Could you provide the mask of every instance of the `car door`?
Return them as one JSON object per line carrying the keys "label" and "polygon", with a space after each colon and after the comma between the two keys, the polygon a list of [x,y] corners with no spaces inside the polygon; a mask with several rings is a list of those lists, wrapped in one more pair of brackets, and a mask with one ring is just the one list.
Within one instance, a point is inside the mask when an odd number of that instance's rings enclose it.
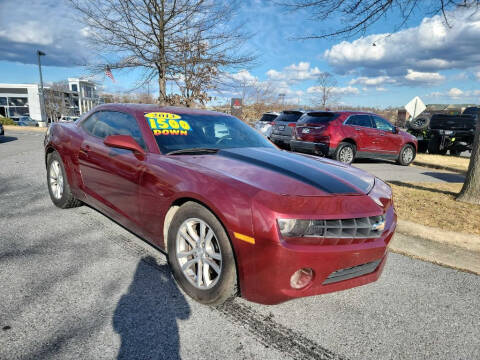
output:
{"label": "car door", "polygon": [[85,193],[100,203],[104,208],[111,209],[125,218],[131,225],[138,226],[141,222],[141,215],[138,203],[141,175],[145,168],[144,159],[130,150],[107,147],[103,142],[108,135],[130,135],[146,150],[146,146],[136,119],[129,114],[113,111],[100,111],[93,114],[80,124],[85,134],[79,152],[79,168]]}
{"label": "car door", "polygon": [[378,137],[375,151],[382,155],[387,155],[396,156],[399,152],[401,148],[403,140],[400,134],[394,132],[395,127],[386,120],[376,115],[372,115],[372,119],[375,126],[376,132]]}
{"label": "car door", "polygon": [[349,137],[352,137],[355,141],[357,145],[357,152],[363,152],[365,153],[372,152],[375,147],[376,135],[370,116],[365,114],[354,114],[349,117],[344,123],[346,127]]}

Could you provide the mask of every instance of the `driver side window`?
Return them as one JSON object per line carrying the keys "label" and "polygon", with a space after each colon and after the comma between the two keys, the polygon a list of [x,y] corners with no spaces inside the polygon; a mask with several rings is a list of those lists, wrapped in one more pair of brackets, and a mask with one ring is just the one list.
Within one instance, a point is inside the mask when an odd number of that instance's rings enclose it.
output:
{"label": "driver side window", "polygon": [[131,135],[142,148],[146,149],[146,145],[145,143],[136,119],[132,116],[125,113],[113,111],[100,111],[93,114],[82,123],[82,127],[89,133],[94,136],[103,139],[111,135]]}
{"label": "driver side window", "polygon": [[372,116],[376,128],[380,130],[391,132],[393,131],[393,126],[386,120],[377,116]]}

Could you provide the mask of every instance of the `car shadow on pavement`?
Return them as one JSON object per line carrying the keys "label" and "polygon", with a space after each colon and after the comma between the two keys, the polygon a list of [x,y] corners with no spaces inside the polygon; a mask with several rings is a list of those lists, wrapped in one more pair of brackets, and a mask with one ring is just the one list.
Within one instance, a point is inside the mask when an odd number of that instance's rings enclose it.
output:
{"label": "car shadow on pavement", "polygon": [[145,256],[138,264],[136,271],[127,293],[122,296],[114,312],[113,323],[114,330],[121,336],[121,345],[117,359],[180,359],[179,348],[179,337],[177,319],[185,320],[189,318],[191,312],[190,307],[184,296],[178,288],[172,276],[168,264],[161,265],[151,256]]}
{"label": "car shadow on pavement", "polygon": [[19,139],[17,137],[9,136],[0,136],[0,143],[5,143],[17,140]]}
{"label": "car shadow on pavement", "polygon": [[451,173],[437,172],[425,172],[421,174],[428,176],[451,183],[463,183],[465,180],[465,176],[460,174]]}

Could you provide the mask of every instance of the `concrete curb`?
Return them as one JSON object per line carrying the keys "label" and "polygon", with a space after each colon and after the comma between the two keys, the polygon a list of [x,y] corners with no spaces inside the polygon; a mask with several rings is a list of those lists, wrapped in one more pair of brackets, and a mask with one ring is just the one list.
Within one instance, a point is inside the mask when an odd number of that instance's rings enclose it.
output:
{"label": "concrete curb", "polygon": [[466,174],[466,171],[458,169],[451,167],[439,165],[424,162],[416,161],[416,159],[413,163],[413,165],[415,165],[423,167],[432,168],[442,170],[444,170],[457,173],[464,175]]}
{"label": "concrete curb", "polygon": [[5,125],[3,126],[5,130],[22,131],[44,132],[48,131],[47,130],[47,128],[34,127],[28,126],[21,126],[9,125]]}
{"label": "concrete curb", "polygon": [[397,231],[398,232],[404,235],[425,239],[434,242],[445,244],[462,248],[468,251],[480,252],[480,236],[476,235],[449,231],[419,224],[407,220],[399,219],[398,218]]}
{"label": "concrete curb", "polygon": [[480,275],[480,236],[476,235],[453,232],[426,226],[405,220],[399,219],[397,226],[397,231],[394,238],[389,245],[389,249],[394,252],[422,260],[464,271]]}
{"label": "concrete curb", "polygon": [[480,275],[480,252],[467,250],[463,248],[416,237],[407,236],[397,232],[389,245],[389,250],[393,252],[397,253],[451,268]]}

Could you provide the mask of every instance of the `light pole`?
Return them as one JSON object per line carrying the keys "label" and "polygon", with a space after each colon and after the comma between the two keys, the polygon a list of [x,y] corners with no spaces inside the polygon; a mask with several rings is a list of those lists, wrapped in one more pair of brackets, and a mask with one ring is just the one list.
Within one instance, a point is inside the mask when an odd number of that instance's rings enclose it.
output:
{"label": "light pole", "polygon": [[46,126],[48,126],[48,120],[46,115],[45,102],[44,93],[43,80],[41,66],[41,56],[45,56],[47,54],[39,50],[37,50],[38,62],[39,71],[40,79],[40,88],[41,112],[42,122],[44,118]]}
{"label": "light pole", "polygon": [[285,106],[285,98],[286,94],[285,93],[282,93],[278,94],[278,97],[282,99],[282,105],[284,109]]}

